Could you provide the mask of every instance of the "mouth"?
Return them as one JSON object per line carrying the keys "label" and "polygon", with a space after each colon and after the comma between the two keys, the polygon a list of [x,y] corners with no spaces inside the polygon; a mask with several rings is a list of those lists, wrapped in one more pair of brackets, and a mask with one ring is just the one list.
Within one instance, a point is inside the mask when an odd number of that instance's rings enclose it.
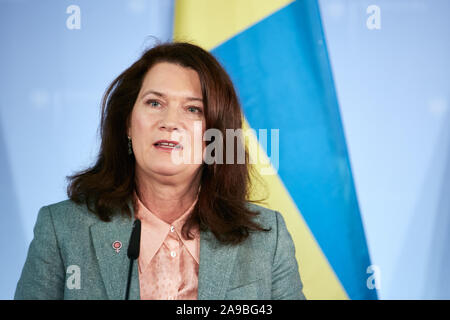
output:
{"label": "mouth", "polygon": [[182,149],[182,145],[179,142],[175,141],[164,140],[160,140],[152,144],[158,149],[160,149],[165,151],[180,150]]}

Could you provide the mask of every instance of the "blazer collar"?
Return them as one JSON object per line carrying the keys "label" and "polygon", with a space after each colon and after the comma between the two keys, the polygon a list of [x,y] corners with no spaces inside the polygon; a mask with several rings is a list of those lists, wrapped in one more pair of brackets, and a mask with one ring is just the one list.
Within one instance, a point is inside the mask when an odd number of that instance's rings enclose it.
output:
{"label": "blazer collar", "polygon": [[[130,261],[127,256],[127,251],[133,223],[135,216],[131,199],[128,203],[132,213],[132,218],[124,217],[117,212],[113,216],[110,222],[99,221],[93,224],[90,228],[92,239],[100,269],[101,276],[105,286],[109,299],[114,300],[124,300],[125,296]],[[210,231],[200,231],[200,255],[198,281],[198,300],[220,300],[224,299],[229,279],[237,252],[237,247],[220,243]],[[138,269],[138,261],[134,261],[130,289],[129,300],[140,300],[140,293]],[[113,248],[113,242],[120,241],[121,247],[118,251]]]}
{"label": "blazer collar", "polygon": [[[109,299],[114,300],[124,300],[126,291],[130,261],[127,255],[128,246],[134,219],[134,212],[132,209],[132,219],[122,216],[116,212],[113,216],[110,222],[99,221],[90,227],[90,231],[98,262],[102,279],[104,283],[107,293]],[[134,260],[130,290],[129,299],[140,299],[138,269],[138,262]],[[113,246],[114,243],[120,243],[120,249],[116,250]]]}

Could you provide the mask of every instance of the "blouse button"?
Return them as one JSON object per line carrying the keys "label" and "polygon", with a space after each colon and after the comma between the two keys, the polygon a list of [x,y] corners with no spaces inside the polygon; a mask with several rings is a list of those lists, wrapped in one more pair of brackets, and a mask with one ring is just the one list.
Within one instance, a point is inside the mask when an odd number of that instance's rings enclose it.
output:
{"label": "blouse button", "polygon": [[171,251],[171,253],[170,253],[172,257],[175,257],[176,256],[176,252],[175,251]]}
{"label": "blouse button", "polygon": [[174,232],[174,226],[171,226],[170,229],[171,232]]}

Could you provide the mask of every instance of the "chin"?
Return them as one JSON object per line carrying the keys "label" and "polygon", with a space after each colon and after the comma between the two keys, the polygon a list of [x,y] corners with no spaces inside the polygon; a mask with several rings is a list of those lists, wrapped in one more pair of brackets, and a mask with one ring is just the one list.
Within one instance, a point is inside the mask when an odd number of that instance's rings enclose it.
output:
{"label": "chin", "polygon": [[170,163],[166,163],[158,165],[153,164],[150,169],[151,169],[151,171],[159,175],[169,176],[173,176],[183,172],[183,170],[182,166],[178,166]]}

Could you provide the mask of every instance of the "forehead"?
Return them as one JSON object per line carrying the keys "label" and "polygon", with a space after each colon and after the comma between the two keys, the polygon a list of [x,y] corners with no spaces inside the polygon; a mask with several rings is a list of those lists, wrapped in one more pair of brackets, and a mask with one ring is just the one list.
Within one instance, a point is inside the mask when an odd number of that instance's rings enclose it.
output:
{"label": "forehead", "polygon": [[179,96],[197,96],[201,98],[202,93],[200,80],[196,71],[173,63],[164,62],[160,62],[151,67],[151,68],[146,74],[144,78],[141,90],[141,94],[149,90],[153,90],[164,93],[168,95]]}

